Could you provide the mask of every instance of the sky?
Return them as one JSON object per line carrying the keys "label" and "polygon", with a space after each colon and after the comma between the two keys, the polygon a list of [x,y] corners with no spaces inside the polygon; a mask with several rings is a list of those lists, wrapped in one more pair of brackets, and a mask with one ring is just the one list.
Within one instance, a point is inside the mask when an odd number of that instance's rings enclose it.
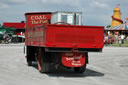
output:
{"label": "sky", "polygon": [[113,9],[118,5],[116,4],[120,4],[120,8],[122,13],[122,20],[124,20],[126,16],[127,18],[128,16],[128,0],[0,0],[0,23],[2,26],[3,22],[18,22],[25,21],[25,17],[24,14],[30,12],[53,12],[60,11],[77,12],[81,12],[83,13],[82,16],[83,19],[82,20],[83,25],[104,26],[111,25],[112,20],[111,17],[113,14]]}

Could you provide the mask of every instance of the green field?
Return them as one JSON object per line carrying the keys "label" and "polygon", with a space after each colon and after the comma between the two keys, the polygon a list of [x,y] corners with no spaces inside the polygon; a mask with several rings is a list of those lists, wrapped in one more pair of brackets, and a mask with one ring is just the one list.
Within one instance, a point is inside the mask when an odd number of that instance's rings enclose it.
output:
{"label": "green field", "polygon": [[126,40],[125,39],[123,44],[119,44],[118,42],[118,45],[115,41],[113,44],[105,44],[105,46],[109,46],[120,47],[128,47],[128,44]]}

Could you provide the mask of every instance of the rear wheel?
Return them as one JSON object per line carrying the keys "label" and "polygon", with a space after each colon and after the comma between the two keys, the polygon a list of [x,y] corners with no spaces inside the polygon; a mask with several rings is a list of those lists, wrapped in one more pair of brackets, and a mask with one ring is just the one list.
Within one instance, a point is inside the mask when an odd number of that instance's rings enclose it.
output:
{"label": "rear wheel", "polygon": [[32,66],[32,61],[30,60],[26,62],[28,63],[27,64],[28,66]]}
{"label": "rear wheel", "polygon": [[81,67],[75,67],[74,70],[76,73],[83,73],[86,69],[86,65],[85,65]]}
{"label": "rear wheel", "polygon": [[47,59],[47,57],[45,51],[43,51],[40,47],[37,53],[37,60],[38,68],[39,72],[43,73],[47,73],[50,72],[50,64]]}
{"label": "rear wheel", "polygon": [[32,66],[32,61],[35,61],[35,50],[36,48],[35,47],[27,46],[27,50],[26,50],[27,52],[26,55],[27,53],[26,57],[27,63],[28,66]]}

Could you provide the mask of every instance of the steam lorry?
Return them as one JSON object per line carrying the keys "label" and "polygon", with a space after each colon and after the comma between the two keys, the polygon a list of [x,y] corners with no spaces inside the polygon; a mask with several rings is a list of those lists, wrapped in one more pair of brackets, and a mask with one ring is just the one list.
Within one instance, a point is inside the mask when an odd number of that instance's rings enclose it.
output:
{"label": "steam lorry", "polygon": [[102,52],[102,51],[104,44],[104,27],[102,26],[88,26],[82,25],[82,13],[80,12],[67,12],[59,11],[57,12],[41,12],[25,13],[26,21],[25,37],[26,53],[26,58],[28,66],[32,66],[33,62],[32,64],[33,61],[37,61],[38,68],[39,72],[44,73],[52,72],[52,67],[58,68],[58,66],[63,66],[69,68],[73,68],[76,73],[83,73],[85,70],[89,60],[88,59],[88,52]]}

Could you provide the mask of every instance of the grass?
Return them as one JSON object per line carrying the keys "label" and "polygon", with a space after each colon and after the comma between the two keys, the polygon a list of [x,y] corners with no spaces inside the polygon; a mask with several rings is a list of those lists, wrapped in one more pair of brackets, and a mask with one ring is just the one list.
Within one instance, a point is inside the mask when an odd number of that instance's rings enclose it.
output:
{"label": "grass", "polygon": [[120,44],[115,42],[112,44],[105,44],[105,46],[109,46],[118,47],[128,47],[128,44],[126,40],[125,39],[123,44]]}

